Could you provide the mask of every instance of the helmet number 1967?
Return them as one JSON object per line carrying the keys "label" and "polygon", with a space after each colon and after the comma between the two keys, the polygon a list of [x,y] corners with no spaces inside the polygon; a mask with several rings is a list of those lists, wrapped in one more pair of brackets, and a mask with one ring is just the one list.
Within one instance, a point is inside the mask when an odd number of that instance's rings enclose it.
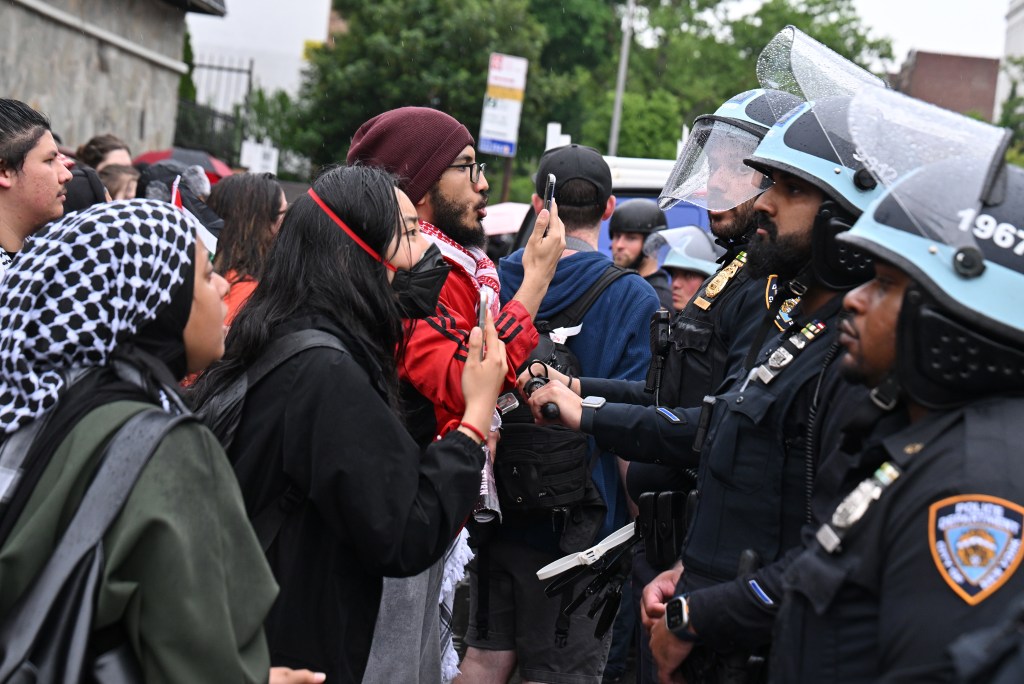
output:
{"label": "helmet number 1967", "polygon": [[1017,229],[1014,225],[1007,223],[1002,223],[992,216],[987,214],[978,214],[976,209],[968,209],[960,210],[957,214],[960,219],[959,229],[965,232],[970,230],[977,239],[990,240],[999,247],[1006,249],[1012,249],[1016,255],[1024,256],[1024,230]]}

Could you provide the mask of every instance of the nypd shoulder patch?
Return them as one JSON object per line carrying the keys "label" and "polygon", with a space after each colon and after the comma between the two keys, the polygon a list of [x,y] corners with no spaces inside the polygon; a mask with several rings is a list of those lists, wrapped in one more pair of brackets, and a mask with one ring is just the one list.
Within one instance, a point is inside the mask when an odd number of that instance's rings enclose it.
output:
{"label": "nypd shoulder patch", "polygon": [[1015,573],[1024,555],[1021,532],[1024,527],[1024,507],[1003,499],[984,495],[972,494],[952,497],[933,503],[929,510],[929,541],[933,559],[943,580],[969,605],[977,605],[993,594]]}

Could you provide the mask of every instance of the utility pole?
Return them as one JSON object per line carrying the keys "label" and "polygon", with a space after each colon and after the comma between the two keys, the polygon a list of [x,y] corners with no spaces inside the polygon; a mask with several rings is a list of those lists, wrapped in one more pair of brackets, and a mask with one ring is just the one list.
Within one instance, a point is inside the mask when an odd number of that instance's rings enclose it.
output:
{"label": "utility pole", "polygon": [[635,0],[628,0],[622,27],[623,32],[618,69],[615,94],[608,147],[608,155],[613,157],[617,155],[623,95],[628,68],[629,54],[633,31],[633,16],[635,8]]}

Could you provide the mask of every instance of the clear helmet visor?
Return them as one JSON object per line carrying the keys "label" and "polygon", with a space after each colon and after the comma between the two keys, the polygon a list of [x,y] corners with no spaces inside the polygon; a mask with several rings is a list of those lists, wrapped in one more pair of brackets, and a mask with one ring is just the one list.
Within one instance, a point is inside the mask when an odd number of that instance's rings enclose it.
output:
{"label": "clear helmet visor", "polygon": [[681,201],[715,212],[730,210],[761,193],[767,186],[767,182],[761,173],[744,164],[743,160],[751,155],[761,140],[757,135],[726,121],[707,116],[698,118],[671,173],[659,198],[661,209],[667,209]]}
{"label": "clear helmet visor", "polygon": [[866,87],[885,88],[885,83],[879,78],[792,26],[786,26],[766,46],[759,55],[756,71],[761,86],[769,92],[769,103],[777,119],[793,107],[791,99],[781,97],[780,93],[787,93],[804,101],[812,101],[836,97],[851,97]]}
{"label": "clear helmet visor", "polygon": [[991,240],[998,226],[983,218],[982,205],[999,191],[999,175],[1009,138],[1007,130],[951,112],[892,91],[872,89],[859,92],[850,104],[848,124],[858,156],[875,178],[888,188],[887,199],[897,204],[921,236],[952,247],[976,246],[976,239]]}

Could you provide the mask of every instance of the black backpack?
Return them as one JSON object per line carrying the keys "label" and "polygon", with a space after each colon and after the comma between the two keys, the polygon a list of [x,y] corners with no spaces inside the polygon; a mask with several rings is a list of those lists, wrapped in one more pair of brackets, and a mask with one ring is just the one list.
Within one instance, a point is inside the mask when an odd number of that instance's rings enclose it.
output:
{"label": "black backpack", "polygon": [[[315,348],[328,348],[346,352],[345,348],[341,341],[333,334],[318,329],[304,329],[287,334],[273,341],[256,361],[238,378],[224,390],[208,399],[202,406],[197,408],[194,413],[217,437],[225,451],[229,450],[241,419],[245,398],[249,390],[275,369],[289,359],[304,351]],[[251,517],[251,522],[264,553],[268,550],[289,513],[305,498],[303,493],[290,483],[279,499]]]}
{"label": "black backpack", "polygon": [[[588,463],[588,441],[585,434],[561,426],[539,425],[534,422],[524,401],[520,401],[520,407],[504,417],[497,457],[494,463],[495,481],[503,514],[552,515],[555,526],[562,532],[561,545],[566,552],[587,548],[604,517],[605,507],[600,494],[592,484],[590,473],[593,464]],[[535,322],[541,339],[527,364],[538,359],[565,373],[577,376],[582,372],[577,357],[565,342],[556,342],[549,337],[552,330],[577,326],[604,290],[620,277],[635,272],[611,264],[585,293],[571,305],[549,320]]]}

